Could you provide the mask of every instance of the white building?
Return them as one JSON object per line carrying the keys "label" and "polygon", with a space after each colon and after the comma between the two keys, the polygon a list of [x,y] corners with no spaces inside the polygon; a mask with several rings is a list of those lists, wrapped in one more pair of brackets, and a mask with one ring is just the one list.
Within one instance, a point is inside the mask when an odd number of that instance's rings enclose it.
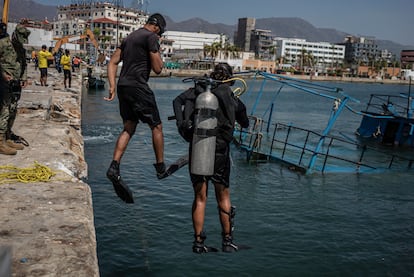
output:
{"label": "white building", "polygon": [[[282,59],[281,63],[284,64],[306,67],[307,70],[313,70],[321,72],[325,72],[325,68],[335,68],[342,64],[345,56],[345,46],[333,44],[326,42],[308,42],[304,39],[275,38],[276,44],[277,56]],[[303,60],[308,58],[308,64]]]}
{"label": "white building", "polygon": [[87,28],[100,31],[97,39],[102,49],[111,52],[119,45],[122,39],[135,30],[143,26],[147,20],[149,15],[142,11],[134,9],[121,7],[107,2],[96,2],[87,4],[73,4],[65,6],[58,6],[57,21],[53,23],[54,36],[60,38],[66,36],[83,34],[86,27]]}
{"label": "white building", "polygon": [[[95,33],[98,29],[100,35],[96,37],[100,46],[100,50],[109,52],[113,52],[117,45],[119,45],[123,38],[144,25],[149,16],[145,11],[117,6],[112,3],[104,2],[100,3],[97,2],[88,4],[74,4],[58,7],[57,17],[57,21],[53,23],[53,35],[55,39],[61,38],[67,36],[73,36],[83,34],[85,29],[88,28]],[[224,43],[226,39],[225,35],[191,32],[166,31],[163,36],[169,43],[171,47],[165,54],[165,56],[171,56],[173,49],[203,49],[205,45],[210,45],[216,42],[220,42]],[[162,45],[164,49],[168,45]]]}
{"label": "white building", "polygon": [[403,80],[409,80],[411,77],[411,80],[414,80],[414,70],[407,69],[403,69],[402,71],[401,69],[401,76]]}
{"label": "white building", "polygon": [[204,46],[213,44],[215,42],[220,42],[224,44],[226,38],[224,35],[216,34],[201,33],[193,32],[168,31],[167,31],[163,36],[167,39],[173,41],[173,49],[204,49]]}
{"label": "white building", "polygon": [[[52,46],[54,42],[53,40],[52,31],[44,30],[46,29],[28,27],[26,28],[31,32],[28,39],[28,43],[25,46],[26,50],[30,50],[32,47],[36,49],[40,49],[42,45]],[[17,23],[15,23],[9,22],[7,26],[7,30],[10,35],[14,32]]]}

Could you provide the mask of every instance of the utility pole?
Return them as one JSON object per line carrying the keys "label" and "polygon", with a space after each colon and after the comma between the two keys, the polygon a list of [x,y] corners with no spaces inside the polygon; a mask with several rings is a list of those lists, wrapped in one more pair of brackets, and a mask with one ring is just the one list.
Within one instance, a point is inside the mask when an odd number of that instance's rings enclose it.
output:
{"label": "utility pole", "polygon": [[119,38],[119,3],[118,1],[120,0],[116,0],[117,17],[116,26],[116,48],[118,48]]}

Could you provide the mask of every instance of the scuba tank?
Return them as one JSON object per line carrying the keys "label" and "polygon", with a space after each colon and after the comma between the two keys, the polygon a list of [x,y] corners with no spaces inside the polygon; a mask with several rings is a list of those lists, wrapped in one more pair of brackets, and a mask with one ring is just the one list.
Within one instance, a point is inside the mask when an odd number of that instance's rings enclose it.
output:
{"label": "scuba tank", "polygon": [[215,154],[216,144],[216,135],[217,119],[216,114],[218,107],[218,99],[211,91],[211,80],[208,80],[206,90],[198,95],[195,102],[195,107],[194,130],[192,143],[191,170],[192,174],[207,176],[213,175],[214,171]]}

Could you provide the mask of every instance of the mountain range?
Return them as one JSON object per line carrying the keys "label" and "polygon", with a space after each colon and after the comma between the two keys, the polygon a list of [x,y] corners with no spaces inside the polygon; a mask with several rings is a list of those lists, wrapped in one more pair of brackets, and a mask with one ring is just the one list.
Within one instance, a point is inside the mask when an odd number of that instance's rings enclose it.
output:
{"label": "mountain range", "polygon": [[[256,19],[256,28],[261,29],[270,30],[275,36],[289,38],[298,38],[305,39],[312,42],[323,42],[338,43],[342,42],[347,35],[354,35],[346,32],[328,28],[317,28],[310,23],[300,18],[289,17],[263,18]],[[31,0],[14,0],[10,1],[9,16],[9,21],[18,21],[24,17],[36,20],[47,19],[52,22],[56,17],[56,6],[43,5]],[[218,23],[212,24],[200,18],[194,18],[179,22],[175,22],[166,15],[167,26],[167,30],[176,31],[193,32],[216,33],[224,34],[233,39],[234,34],[237,29],[237,25],[229,25]],[[414,47],[400,44],[389,40],[382,40],[377,38],[376,41],[380,49],[386,49],[399,57],[402,49],[413,49]]]}

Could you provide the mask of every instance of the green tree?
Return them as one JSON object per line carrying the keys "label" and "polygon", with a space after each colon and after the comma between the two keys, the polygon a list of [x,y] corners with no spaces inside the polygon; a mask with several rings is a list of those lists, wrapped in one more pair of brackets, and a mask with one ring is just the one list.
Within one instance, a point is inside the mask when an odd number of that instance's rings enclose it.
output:
{"label": "green tree", "polygon": [[212,58],[216,58],[219,52],[222,48],[222,46],[221,42],[214,42],[211,44],[210,55]]}

